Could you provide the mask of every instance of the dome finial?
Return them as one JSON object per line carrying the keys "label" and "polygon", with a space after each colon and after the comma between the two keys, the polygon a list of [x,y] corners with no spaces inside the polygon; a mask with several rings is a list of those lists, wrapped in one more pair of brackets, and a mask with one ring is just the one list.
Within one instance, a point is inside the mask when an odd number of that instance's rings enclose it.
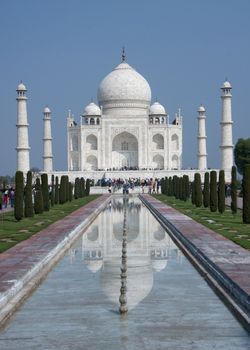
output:
{"label": "dome finial", "polygon": [[122,62],[125,62],[126,59],[125,48],[123,45],[122,52]]}

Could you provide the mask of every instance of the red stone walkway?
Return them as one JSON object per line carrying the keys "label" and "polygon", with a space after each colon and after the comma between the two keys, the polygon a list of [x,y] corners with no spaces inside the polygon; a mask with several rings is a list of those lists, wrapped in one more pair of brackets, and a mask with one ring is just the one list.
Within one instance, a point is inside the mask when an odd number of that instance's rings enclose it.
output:
{"label": "red stone walkway", "polygon": [[200,263],[208,266],[210,271],[214,269],[214,277],[218,277],[218,281],[222,278],[222,284],[225,284],[237,298],[244,299],[244,303],[248,310],[246,310],[249,316],[250,298],[250,252],[211,230],[207,228],[169,206],[146,194],[141,196],[155,209],[159,212],[161,216],[177,229],[180,234],[180,240],[191,249],[192,254],[194,253],[200,259]]}
{"label": "red stone walkway", "polygon": [[0,255],[0,322],[1,320],[1,308],[5,307],[7,302],[11,301],[11,296],[14,296],[23,287],[25,283],[29,283],[29,275],[31,275],[31,271],[36,272],[36,268],[42,261],[44,267],[49,260],[54,249],[56,255],[56,248],[64,247],[72,239],[85,227],[89,224],[90,220],[96,216],[100,209],[111,195],[107,194],[101,196],[85,205],[85,206],[75,211],[64,218],[52,224],[30,238],[16,245]]}

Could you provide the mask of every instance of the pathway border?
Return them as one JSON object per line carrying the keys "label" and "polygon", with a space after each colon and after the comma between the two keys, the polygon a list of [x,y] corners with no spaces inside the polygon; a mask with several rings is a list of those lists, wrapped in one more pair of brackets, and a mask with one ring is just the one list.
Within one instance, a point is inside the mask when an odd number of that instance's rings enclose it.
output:
{"label": "pathway border", "polygon": [[222,236],[209,229],[164,203],[147,194],[141,194],[139,197],[170,235],[175,242],[185,253],[202,274],[205,279],[213,286],[230,308],[242,322],[250,332],[250,252]]}
{"label": "pathway border", "polygon": [[68,215],[64,218],[56,222],[6,251],[0,255],[0,325],[6,322],[8,319],[20,305],[46,276],[53,267],[63,256],[70,247],[80,236],[83,230],[85,230],[108,203],[111,197],[109,194],[105,194],[92,201]]}

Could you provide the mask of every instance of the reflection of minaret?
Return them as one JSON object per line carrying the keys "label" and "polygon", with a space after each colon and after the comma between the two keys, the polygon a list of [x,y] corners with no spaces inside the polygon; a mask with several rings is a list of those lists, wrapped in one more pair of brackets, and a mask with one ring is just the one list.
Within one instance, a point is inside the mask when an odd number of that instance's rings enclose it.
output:
{"label": "reflection of minaret", "polygon": [[17,125],[16,123],[17,131],[17,148],[16,146],[17,154],[17,170],[26,173],[30,170],[30,163],[29,154],[30,146],[29,148],[28,126],[29,126],[27,116],[27,98],[25,94],[27,90],[24,84],[22,82],[18,85],[17,90]]}
{"label": "reflection of minaret", "polygon": [[43,120],[44,122],[44,136],[43,141],[44,145],[43,160],[43,168],[44,172],[49,173],[53,171],[53,164],[52,145],[51,126],[51,112],[49,108],[45,107],[43,112],[44,116]]}
{"label": "reflection of minaret", "polygon": [[225,170],[230,171],[233,165],[233,153],[232,130],[232,123],[233,125],[232,119],[231,102],[232,98],[231,91],[231,84],[226,80],[221,88],[222,92],[222,97],[221,95],[222,103],[222,107],[221,130],[221,169]]}
{"label": "reflection of minaret", "polygon": [[197,135],[198,143],[198,155],[197,153],[198,161],[198,168],[199,170],[203,170],[207,169],[207,161],[206,142],[206,134],[205,119],[206,119],[204,106],[201,105],[198,110],[198,137]]}

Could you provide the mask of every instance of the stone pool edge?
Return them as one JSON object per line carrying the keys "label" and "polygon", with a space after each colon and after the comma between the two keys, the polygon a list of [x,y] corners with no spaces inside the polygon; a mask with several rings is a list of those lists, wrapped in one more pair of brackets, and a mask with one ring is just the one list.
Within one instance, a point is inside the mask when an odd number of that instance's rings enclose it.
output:
{"label": "stone pool edge", "polygon": [[[206,280],[215,290],[240,321],[249,332],[250,330],[250,296],[233,280],[212,261],[192,242],[171,222],[171,218],[167,219],[154,205],[154,201],[160,202],[162,206],[166,205],[155,198],[148,195],[141,195],[140,193],[139,197],[143,203],[166,230],[177,245],[185,254]],[[150,197],[153,199],[151,204]]]}
{"label": "stone pool edge", "polygon": [[[76,211],[84,210],[88,210],[96,203],[96,207],[81,223],[77,225],[70,231],[66,235],[53,249],[49,250],[45,256],[35,264],[32,268],[27,270],[20,279],[15,280],[14,284],[0,295],[0,326],[4,325],[21,304],[40,283],[47,275],[59,260],[63,257],[65,253],[81,235],[83,230],[86,230],[87,228],[105,207],[110,200],[111,195],[103,195],[90,202]],[[69,217],[72,213],[66,217],[58,221],[58,222],[62,223],[65,218]],[[48,227],[44,230],[49,231],[50,227]]]}

